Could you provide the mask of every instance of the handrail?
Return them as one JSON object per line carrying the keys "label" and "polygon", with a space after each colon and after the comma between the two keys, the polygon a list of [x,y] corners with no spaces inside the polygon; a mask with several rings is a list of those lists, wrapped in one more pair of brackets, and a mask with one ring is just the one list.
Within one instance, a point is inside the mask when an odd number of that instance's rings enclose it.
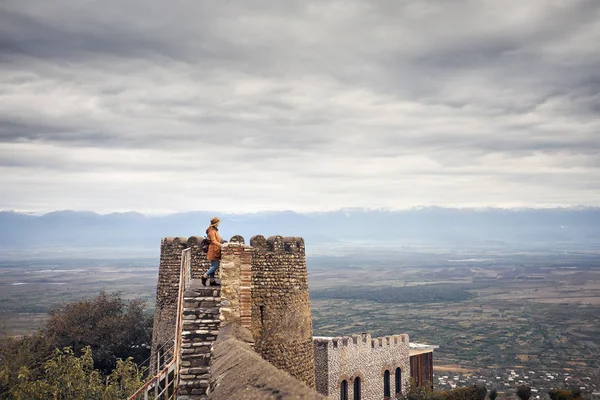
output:
{"label": "handrail", "polygon": [[[178,295],[177,312],[174,347],[173,348],[173,357],[169,364],[148,381],[132,395],[128,397],[128,400],[134,400],[143,393],[144,399],[148,399],[149,390],[165,378],[165,387],[161,392],[156,394],[157,398],[167,391],[167,396],[169,386],[173,385],[172,396],[168,399],[176,399],[177,395],[179,380],[179,369],[181,358],[181,349],[183,326],[183,313],[184,293],[188,284],[191,279],[191,248],[186,248],[182,253],[180,271]],[[169,374],[173,371],[173,379],[169,383]]]}
{"label": "handrail", "polygon": [[149,389],[151,385],[159,379],[162,378],[162,375],[169,372],[170,368],[174,365],[175,361],[174,358],[165,368],[158,373],[151,379],[148,381],[139,389],[132,395],[128,397],[128,400],[131,400],[136,398],[141,394]]}
{"label": "handrail", "polygon": [[176,344],[174,350],[174,358],[176,361],[176,367],[174,375],[175,391],[174,389],[175,399],[178,391],[179,376],[178,372],[181,359],[181,349],[183,326],[183,315],[184,295],[187,285],[191,279],[191,248],[187,248],[182,251],[180,275],[179,285],[178,302],[176,329]]}

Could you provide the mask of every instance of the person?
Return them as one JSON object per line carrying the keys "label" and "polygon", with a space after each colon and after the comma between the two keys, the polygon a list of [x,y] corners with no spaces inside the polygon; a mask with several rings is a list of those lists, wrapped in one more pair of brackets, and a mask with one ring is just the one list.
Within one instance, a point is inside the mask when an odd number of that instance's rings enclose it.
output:
{"label": "person", "polygon": [[217,284],[214,277],[215,273],[220,266],[221,254],[221,246],[223,241],[218,232],[218,229],[220,222],[219,218],[215,217],[210,220],[210,226],[206,229],[206,234],[209,241],[209,246],[207,254],[207,258],[210,262],[210,268],[201,278],[203,286],[206,286],[206,281],[209,280],[209,286],[216,286]]}

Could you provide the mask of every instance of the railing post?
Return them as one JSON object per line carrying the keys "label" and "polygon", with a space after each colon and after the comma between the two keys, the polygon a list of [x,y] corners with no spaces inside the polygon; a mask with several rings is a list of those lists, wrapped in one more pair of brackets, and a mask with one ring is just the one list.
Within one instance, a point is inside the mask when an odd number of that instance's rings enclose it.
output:
{"label": "railing post", "polygon": [[[169,399],[169,372],[167,371],[165,379],[165,394],[164,398],[167,399]],[[172,382],[175,383],[175,380]]]}
{"label": "railing post", "polygon": [[[160,358],[160,350],[158,350],[157,353],[157,363],[156,370],[157,372],[161,371]],[[155,400],[158,396],[160,383],[160,379],[156,382],[155,387]]]}

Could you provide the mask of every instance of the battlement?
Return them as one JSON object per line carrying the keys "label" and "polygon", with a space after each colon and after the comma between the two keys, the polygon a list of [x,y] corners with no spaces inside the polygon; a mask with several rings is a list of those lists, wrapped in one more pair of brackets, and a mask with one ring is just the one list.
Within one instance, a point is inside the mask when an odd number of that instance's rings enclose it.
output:
{"label": "battlement", "polygon": [[[278,235],[267,238],[261,235],[254,235],[250,241],[250,246],[260,251],[279,253],[303,253],[305,249],[304,239],[300,237],[285,237]],[[161,246],[191,247],[196,246],[203,240],[203,236],[190,236],[189,238],[183,237],[166,237],[161,240]],[[245,239],[240,235],[233,235],[228,243],[233,244],[245,244]]]}
{"label": "battlement", "polygon": [[371,349],[405,346],[409,346],[409,338],[407,334],[404,334],[372,338],[370,334],[366,333],[366,334],[346,336],[342,337],[315,337],[314,340],[315,345],[321,347],[328,347],[332,349],[337,349],[343,347],[371,347]]}
{"label": "battlement", "polygon": [[190,236],[189,238],[183,237],[166,237],[161,240],[161,246],[169,245],[172,246],[179,246],[183,248],[187,247],[191,247],[200,243],[204,238],[200,236]]}
{"label": "battlement", "polygon": [[250,241],[250,245],[258,250],[276,253],[303,253],[305,249],[304,239],[300,237],[292,237],[272,236],[267,239],[261,235],[254,235]]}

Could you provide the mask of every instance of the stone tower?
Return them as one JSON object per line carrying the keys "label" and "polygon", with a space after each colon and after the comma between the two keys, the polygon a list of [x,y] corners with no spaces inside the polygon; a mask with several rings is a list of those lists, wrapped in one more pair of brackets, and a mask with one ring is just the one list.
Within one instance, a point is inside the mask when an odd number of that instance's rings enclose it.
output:
{"label": "stone tower", "polygon": [[[249,247],[241,236],[233,236],[230,244],[223,246],[221,269],[222,284],[221,295],[223,303],[220,309],[222,323],[234,321],[251,329],[255,342],[254,349],[262,358],[311,387],[315,389],[314,348],[312,338],[312,320],[310,307],[304,242],[302,238],[274,236],[267,239],[259,235],[252,238]],[[192,278],[199,278],[208,268],[209,264],[199,246],[201,238],[167,238],[162,241],[152,346],[152,354],[154,360],[159,349],[167,347],[175,331],[181,252],[186,248],[191,248],[191,260]]]}
{"label": "stone tower", "polygon": [[251,311],[252,317],[251,329],[256,342],[255,349],[263,358],[311,387],[315,389],[314,350],[312,339],[312,319],[310,307],[304,240],[300,238],[275,236],[265,240],[264,236],[253,236],[250,244],[253,249]]}

